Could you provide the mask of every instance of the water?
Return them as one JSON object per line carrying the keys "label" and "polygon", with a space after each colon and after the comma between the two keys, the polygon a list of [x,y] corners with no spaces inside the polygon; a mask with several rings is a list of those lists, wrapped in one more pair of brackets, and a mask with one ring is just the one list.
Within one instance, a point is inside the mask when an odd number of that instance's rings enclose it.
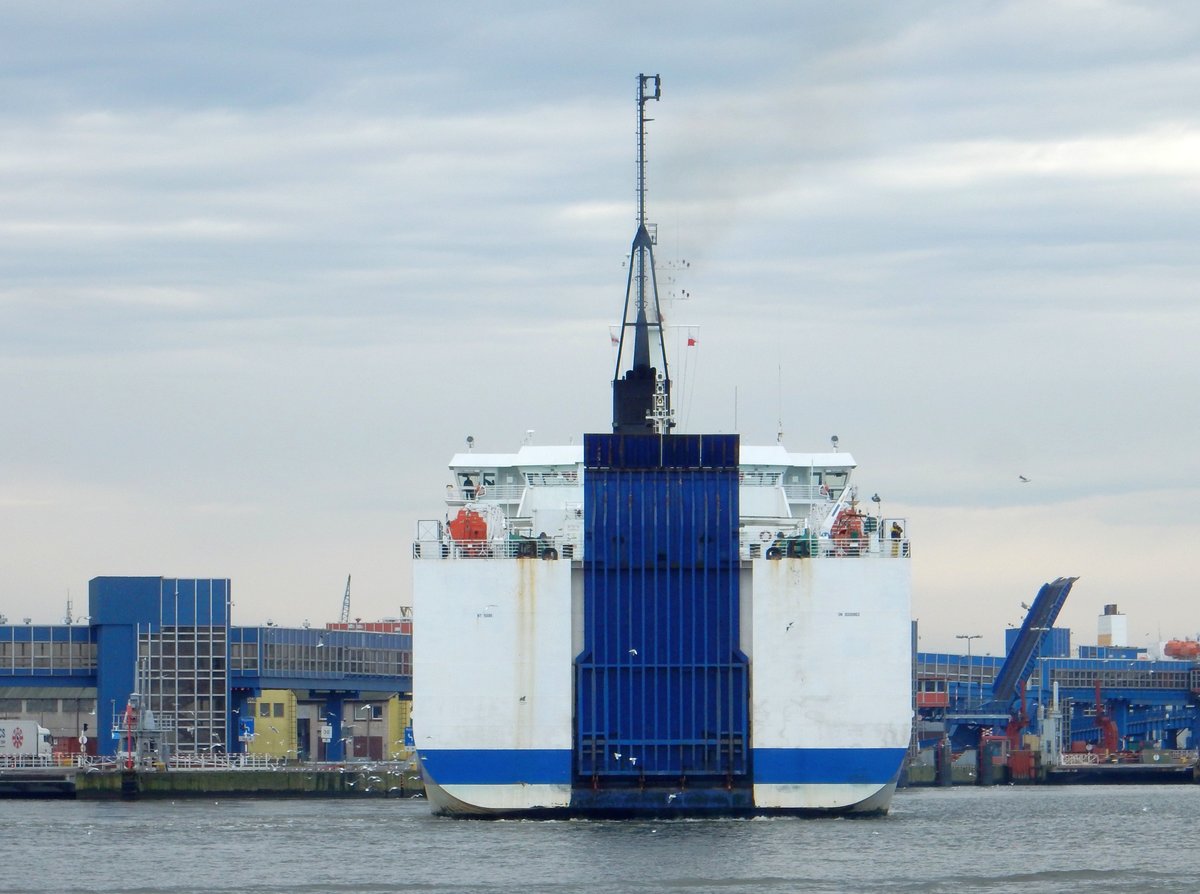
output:
{"label": "water", "polygon": [[711,892],[715,894],[818,892],[1123,892],[1180,892],[1200,885],[1194,827],[1200,812],[1200,786],[1013,788],[910,789],[897,795],[891,815],[883,819],[497,822],[461,821],[432,817],[424,801],[198,801],[118,803],[0,801],[0,819],[5,830],[0,892],[67,892],[297,894],[308,892],[452,892],[466,894],[592,892]]}

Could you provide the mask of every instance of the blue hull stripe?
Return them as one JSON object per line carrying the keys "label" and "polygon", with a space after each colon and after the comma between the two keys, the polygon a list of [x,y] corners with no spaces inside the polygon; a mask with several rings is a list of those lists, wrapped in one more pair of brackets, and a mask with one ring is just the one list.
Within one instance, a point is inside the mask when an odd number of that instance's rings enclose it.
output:
{"label": "blue hull stripe", "polygon": [[523,783],[530,784],[569,784],[571,780],[572,752],[566,749],[437,749],[420,751],[419,756],[423,767],[434,781],[441,785],[454,784],[486,785]]}
{"label": "blue hull stripe", "polygon": [[[753,750],[753,782],[768,784],[885,784],[896,776],[905,754],[902,748],[867,748],[789,749],[757,748]],[[440,784],[498,785],[511,784],[569,784],[572,780],[572,751],[565,749],[437,749],[420,751],[422,764],[432,779]]]}
{"label": "blue hull stripe", "polygon": [[753,774],[755,783],[774,784],[884,784],[891,781],[898,773],[905,754],[904,748],[841,748],[811,749],[755,748],[753,752]]}

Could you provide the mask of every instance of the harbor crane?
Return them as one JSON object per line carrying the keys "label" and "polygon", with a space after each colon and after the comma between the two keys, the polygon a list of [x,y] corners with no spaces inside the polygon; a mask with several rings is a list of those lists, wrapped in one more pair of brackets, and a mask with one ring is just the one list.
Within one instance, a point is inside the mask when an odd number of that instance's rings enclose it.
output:
{"label": "harbor crane", "polygon": [[340,622],[343,626],[349,622],[350,614],[351,575],[348,575],[344,596],[341,609]]}

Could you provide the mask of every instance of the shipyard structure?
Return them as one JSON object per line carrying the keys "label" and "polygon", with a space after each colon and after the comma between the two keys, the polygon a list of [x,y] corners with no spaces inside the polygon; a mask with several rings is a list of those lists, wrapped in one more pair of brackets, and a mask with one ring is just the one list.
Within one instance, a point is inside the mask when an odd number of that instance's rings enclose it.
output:
{"label": "shipyard structure", "polygon": [[915,728],[908,770],[910,780],[942,784],[1021,782],[1085,783],[1194,781],[1200,736],[1200,642],[1184,638],[1134,647],[1129,641],[1126,620],[1116,604],[1105,605],[1097,623],[1097,644],[1072,645],[1072,631],[1054,624],[1075,580],[1067,577],[1045,584],[1038,592],[1020,628],[1006,629],[1003,656],[971,654],[975,633],[958,635],[968,646],[966,654],[917,651],[914,666]]}
{"label": "shipyard structure", "polygon": [[219,578],[97,577],[89,585],[88,616],[59,625],[0,624],[0,717],[39,725],[53,738],[55,755],[97,757],[122,755],[138,764],[193,764],[231,755],[248,755],[295,761],[402,758],[409,753],[403,734],[408,722],[411,687],[411,619],[401,618],[371,623],[343,620],[321,627],[235,626],[231,618],[231,581]]}

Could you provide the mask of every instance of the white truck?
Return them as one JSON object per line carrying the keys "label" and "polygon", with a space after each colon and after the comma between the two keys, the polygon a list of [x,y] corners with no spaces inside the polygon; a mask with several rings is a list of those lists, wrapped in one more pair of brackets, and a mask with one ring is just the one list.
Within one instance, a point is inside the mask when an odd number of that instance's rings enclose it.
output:
{"label": "white truck", "polygon": [[40,726],[35,720],[7,718],[0,718],[0,765],[7,763],[36,763],[43,760],[49,761],[52,755],[53,739],[48,729]]}

